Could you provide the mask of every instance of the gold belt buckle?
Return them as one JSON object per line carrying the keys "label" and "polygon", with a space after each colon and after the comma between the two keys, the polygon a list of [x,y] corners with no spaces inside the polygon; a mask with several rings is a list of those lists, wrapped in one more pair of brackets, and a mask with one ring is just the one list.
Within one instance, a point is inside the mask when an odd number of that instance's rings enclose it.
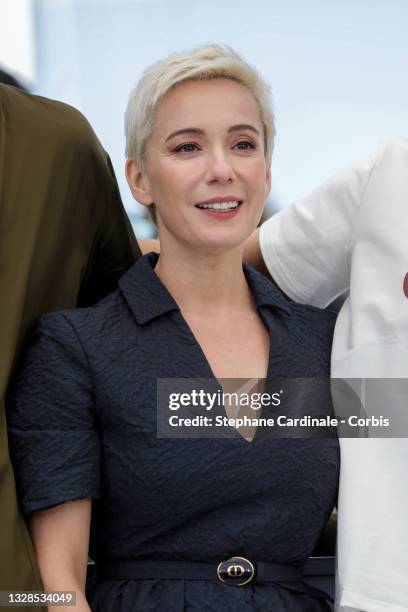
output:
{"label": "gold belt buckle", "polygon": [[220,581],[230,586],[243,586],[252,582],[255,578],[255,568],[253,563],[245,557],[236,556],[220,563],[217,568],[217,576]]}

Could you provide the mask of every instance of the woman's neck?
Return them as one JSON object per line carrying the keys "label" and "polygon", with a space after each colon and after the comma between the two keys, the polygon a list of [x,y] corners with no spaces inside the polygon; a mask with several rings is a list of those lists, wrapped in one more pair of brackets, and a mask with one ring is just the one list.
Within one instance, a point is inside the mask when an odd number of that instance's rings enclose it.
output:
{"label": "woman's neck", "polygon": [[183,312],[204,313],[213,316],[225,314],[232,310],[236,311],[249,309],[252,303],[252,297],[242,267],[242,248],[240,247],[218,254],[209,254],[195,251],[187,252],[162,249],[159,260],[155,268],[155,272],[174,298]]}

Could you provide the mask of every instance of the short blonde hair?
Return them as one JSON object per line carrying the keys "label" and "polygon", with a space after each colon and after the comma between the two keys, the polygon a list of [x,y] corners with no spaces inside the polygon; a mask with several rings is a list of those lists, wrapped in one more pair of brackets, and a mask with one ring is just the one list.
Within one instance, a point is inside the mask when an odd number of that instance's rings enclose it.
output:
{"label": "short blonde hair", "polygon": [[239,82],[249,89],[257,102],[264,131],[264,138],[265,156],[269,163],[272,156],[275,134],[274,116],[272,106],[269,87],[256,70],[251,66],[231,47],[215,44],[195,47],[191,51],[174,53],[147,68],[136,86],[131,93],[125,115],[126,156],[134,158],[143,164],[146,151],[146,142],[153,129],[154,123],[154,112],[158,101],[170,89],[181,82],[193,80],[210,80],[218,78],[226,78]]}

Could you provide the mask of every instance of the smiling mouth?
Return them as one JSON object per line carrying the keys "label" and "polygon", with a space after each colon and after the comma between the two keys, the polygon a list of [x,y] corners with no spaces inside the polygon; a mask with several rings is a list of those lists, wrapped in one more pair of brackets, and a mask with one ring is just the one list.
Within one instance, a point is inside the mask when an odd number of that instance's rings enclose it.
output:
{"label": "smiling mouth", "polygon": [[219,212],[229,212],[236,209],[241,205],[242,205],[242,201],[238,200],[222,202],[217,202],[202,204],[198,204],[194,206],[200,209],[211,210]]}

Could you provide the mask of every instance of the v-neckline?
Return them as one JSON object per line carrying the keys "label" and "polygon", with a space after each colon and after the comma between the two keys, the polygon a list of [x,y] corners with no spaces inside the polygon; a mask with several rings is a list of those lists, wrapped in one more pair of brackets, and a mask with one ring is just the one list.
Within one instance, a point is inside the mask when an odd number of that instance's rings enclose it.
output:
{"label": "v-neckline", "polygon": [[[179,308],[178,313],[179,317],[188,334],[191,338],[198,351],[201,355],[201,359],[209,375],[208,378],[216,382],[219,389],[224,389],[214,373],[206,355],[201,345],[181,311]],[[258,310],[258,313],[262,321],[265,326],[269,336],[268,366],[265,379],[267,380],[271,378],[272,357],[272,349],[271,334],[269,326],[266,320]],[[251,440],[247,440],[234,426],[228,425],[228,429],[237,437],[242,440],[247,444],[252,444],[258,436],[259,424],[256,428],[254,435]],[[263,411],[263,405],[259,413],[257,413],[256,418],[260,418]],[[226,412],[224,402],[222,408],[226,417],[228,417]]]}

